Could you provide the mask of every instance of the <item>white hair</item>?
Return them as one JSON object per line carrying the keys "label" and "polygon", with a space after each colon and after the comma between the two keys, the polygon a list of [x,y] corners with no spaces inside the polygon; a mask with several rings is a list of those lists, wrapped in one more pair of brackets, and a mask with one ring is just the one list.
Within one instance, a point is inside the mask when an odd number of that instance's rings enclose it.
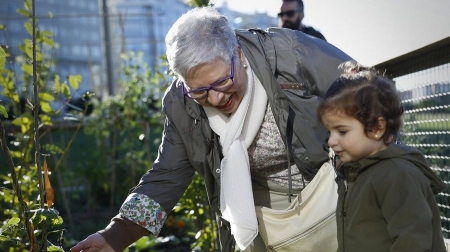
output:
{"label": "white hair", "polygon": [[225,16],[221,14],[215,9],[211,7],[199,7],[191,10],[181,16],[172,26],[166,36],[165,40],[167,49],[166,52],[170,67],[175,74],[184,79],[188,74],[190,70],[199,65],[211,62],[217,59],[221,59],[229,62],[238,45],[237,39],[233,29],[229,24]]}

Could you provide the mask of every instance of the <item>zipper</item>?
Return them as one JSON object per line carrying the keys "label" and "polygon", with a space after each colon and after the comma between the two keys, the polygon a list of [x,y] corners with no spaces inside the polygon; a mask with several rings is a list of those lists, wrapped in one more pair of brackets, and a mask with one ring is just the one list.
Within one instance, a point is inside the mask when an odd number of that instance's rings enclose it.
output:
{"label": "zipper", "polygon": [[343,199],[341,214],[343,215],[338,217],[342,219],[342,230],[341,234],[342,238],[342,251],[345,251],[345,243],[344,239],[345,225],[346,213],[345,209],[346,201],[346,197],[348,189],[348,183],[344,178],[344,183],[345,189]]}
{"label": "zipper", "polygon": [[[331,220],[332,220],[336,212],[334,211],[333,211],[321,219],[319,220],[309,228],[301,233],[297,234],[294,235],[280,242],[270,245],[266,246],[267,252],[271,252],[276,250],[277,249],[285,246],[289,244],[294,240],[298,240],[306,236],[322,226],[326,224]],[[319,225],[316,224],[321,224]]]}

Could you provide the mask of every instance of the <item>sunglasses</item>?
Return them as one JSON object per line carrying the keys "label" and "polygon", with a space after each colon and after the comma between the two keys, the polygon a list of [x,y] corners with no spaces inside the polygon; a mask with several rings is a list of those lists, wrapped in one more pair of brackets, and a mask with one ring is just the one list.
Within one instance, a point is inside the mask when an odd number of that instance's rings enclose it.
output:
{"label": "sunglasses", "polygon": [[297,11],[293,10],[289,10],[287,11],[281,12],[276,15],[280,18],[281,18],[285,15],[290,18],[294,16]]}

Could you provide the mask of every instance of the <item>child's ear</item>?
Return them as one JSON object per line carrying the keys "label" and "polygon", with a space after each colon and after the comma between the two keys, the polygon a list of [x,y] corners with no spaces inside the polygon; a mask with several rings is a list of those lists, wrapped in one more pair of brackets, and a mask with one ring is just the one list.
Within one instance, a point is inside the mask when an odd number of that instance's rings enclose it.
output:
{"label": "child's ear", "polygon": [[376,140],[378,140],[382,138],[386,130],[386,122],[384,118],[383,117],[379,117],[377,126],[373,128],[371,132],[369,133],[372,138]]}

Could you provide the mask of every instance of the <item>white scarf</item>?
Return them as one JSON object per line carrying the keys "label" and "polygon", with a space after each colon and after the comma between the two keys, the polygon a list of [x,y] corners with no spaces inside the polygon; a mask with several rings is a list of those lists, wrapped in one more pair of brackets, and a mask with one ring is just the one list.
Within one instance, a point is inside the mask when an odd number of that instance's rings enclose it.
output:
{"label": "white scarf", "polygon": [[[220,141],[223,148],[224,157],[221,162],[221,198],[220,202],[222,217],[231,223],[231,231],[240,249],[243,250],[250,245],[258,233],[258,227],[252,190],[249,161],[247,149],[251,144],[259,129],[263,120],[267,103],[267,95],[260,81],[255,76],[250,66],[247,70],[248,81],[246,90],[243,98],[235,113],[228,117],[214,108],[208,107],[204,107],[206,113],[209,119],[210,125],[214,132],[220,136]],[[247,58],[245,60],[248,66]]]}

